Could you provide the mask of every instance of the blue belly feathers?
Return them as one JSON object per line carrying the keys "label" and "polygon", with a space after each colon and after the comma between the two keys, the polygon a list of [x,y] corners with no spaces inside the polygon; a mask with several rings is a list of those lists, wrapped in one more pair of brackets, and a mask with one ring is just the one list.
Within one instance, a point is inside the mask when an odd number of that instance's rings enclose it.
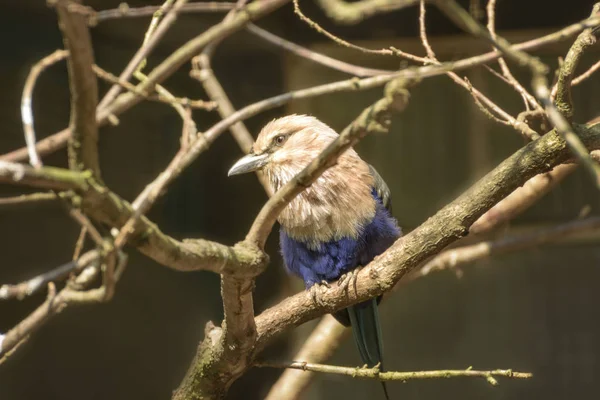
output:
{"label": "blue belly feathers", "polygon": [[347,237],[318,244],[315,248],[310,248],[306,243],[290,238],[283,228],[280,229],[280,242],[282,254],[287,268],[290,272],[303,279],[307,289],[322,281],[334,281],[338,279],[345,273],[354,269],[359,266],[365,266],[395,242],[401,233],[396,221],[383,205],[374,188],[372,194],[376,201],[376,212],[372,221],[364,227],[356,227],[359,231],[356,238]]}

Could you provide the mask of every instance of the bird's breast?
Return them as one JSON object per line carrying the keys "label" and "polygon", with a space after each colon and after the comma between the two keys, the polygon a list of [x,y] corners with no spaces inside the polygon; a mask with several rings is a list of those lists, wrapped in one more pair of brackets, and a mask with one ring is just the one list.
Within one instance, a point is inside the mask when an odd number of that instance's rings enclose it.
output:
{"label": "bird's breast", "polygon": [[370,192],[369,188],[363,185],[348,186],[347,182],[336,185],[331,185],[326,180],[322,183],[318,181],[294,199],[283,211],[279,217],[279,222],[291,238],[308,243],[320,243],[343,238],[350,238],[357,239],[363,228],[372,221],[375,215],[376,203]]}

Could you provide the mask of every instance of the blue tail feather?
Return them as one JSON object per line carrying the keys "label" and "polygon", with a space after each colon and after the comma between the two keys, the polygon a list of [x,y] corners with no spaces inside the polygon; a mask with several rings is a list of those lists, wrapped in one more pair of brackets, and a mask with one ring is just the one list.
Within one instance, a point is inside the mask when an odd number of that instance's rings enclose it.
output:
{"label": "blue tail feather", "polygon": [[[379,364],[380,371],[384,371],[383,362],[383,342],[379,320],[377,299],[373,299],[368,301],[351,306],[347,308],[348,315],[352,328],[353,335],[362,360],[369,368]],[[389,399],[386,383],[381,381],[386,399]]]}

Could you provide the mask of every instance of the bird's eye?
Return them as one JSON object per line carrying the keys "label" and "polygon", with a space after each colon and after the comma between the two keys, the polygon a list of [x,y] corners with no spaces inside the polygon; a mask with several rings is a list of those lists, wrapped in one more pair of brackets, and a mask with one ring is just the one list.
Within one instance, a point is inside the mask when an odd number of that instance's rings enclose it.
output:
{"label": "bird's eye", "polygon": [[284,135],[279,135],[275,137],[273,141],[275,145],[281,145],[285,142],[286,136]]}

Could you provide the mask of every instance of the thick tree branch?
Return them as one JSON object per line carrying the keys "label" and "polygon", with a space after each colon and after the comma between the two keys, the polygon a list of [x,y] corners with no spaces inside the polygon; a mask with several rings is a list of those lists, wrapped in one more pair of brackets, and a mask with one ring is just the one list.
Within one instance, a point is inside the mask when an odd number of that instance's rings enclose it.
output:
{"label": "thick tree branch", "polygon": [[[574,109],[571,92],[572,82],[575,76],[576,71],[582,56],[587,49],[596,43],[596,38],[591,29],[586,29],[579,35],[569,50],[559,70],[556,86],[556,92],[555,103],[557,108],[564,116],[567,120],[571,120],[574,113]],[[592,17],[600,12],[600,3],[596,3],[593,8],[591,15]]]}
{"label": "thick tree branch", "polygon": [[[185,271],[207,270],[217,273],[245,275],[252,275],[254,270],[262,268],[265,261],[261,253],[238,247],[230,247],[214,242],[198,239],[188,240],[181,242],[163,233],[154,223],[142,216],[133,228],[129,243],[141,252],[161,264],[176,270]],[[88,172],[78,172],[52,167],[35,168],[25,165],[0,161],[0,182],[57,190],[74,190],[78,196],[64,196],[71,201],[80,206],[82,211],[98,222],[104,223],[112,227],[121,228],[132,215],[131,205],[95,181]]]}
{"label": "thick tree branch", "polygon": [[[262,348],[271,338],[289,328],[303,323],[325,313],[329,313],[355,303],[375,297],[392,288],[408,272],[458,239],[466,235],[472,223],[495,204],[535,175],[546,171],[568,159],[570,154],[566,143],[555,130],[519,150],[488,174],[462,195],[426,221],[419,227],[400,239],[384,253],[359,272],[355,291],[345,291],[340,287],[333,287],[321,295],[322,305],[316,305],[304,292],[296,295],[267,310],[256,318],[257,330],[259,334],[257,349]],[[598,148],[600,144],[600,130],[596,128],[588,129],[582,126],[575,125],[580,137],[589,148]]]}
{"label": "thick tree branch", "polygon": [[17,184],[46,189],[57,190],[86,190],[89,174],[76,172],[54,167],[45,167],[38,169],[30,167],[26,165],[8,162],[0,161],[0,182],[5,183]]}
{"label": "thick tree branch", "polygon": [[69,1],[57,0],[56,7],[65,47],[69,52],[68,64],[71,98],[71,115],[69,127],[71,134],[69,149],[69,164],[71,169],[79,171],[89,170],[100,180],[100,173],[97,144],[98,138],[98,128],[95,116],[98,94],[97,81],[92,68],[94,61],[91,39],[85,17],[69,11]]}

